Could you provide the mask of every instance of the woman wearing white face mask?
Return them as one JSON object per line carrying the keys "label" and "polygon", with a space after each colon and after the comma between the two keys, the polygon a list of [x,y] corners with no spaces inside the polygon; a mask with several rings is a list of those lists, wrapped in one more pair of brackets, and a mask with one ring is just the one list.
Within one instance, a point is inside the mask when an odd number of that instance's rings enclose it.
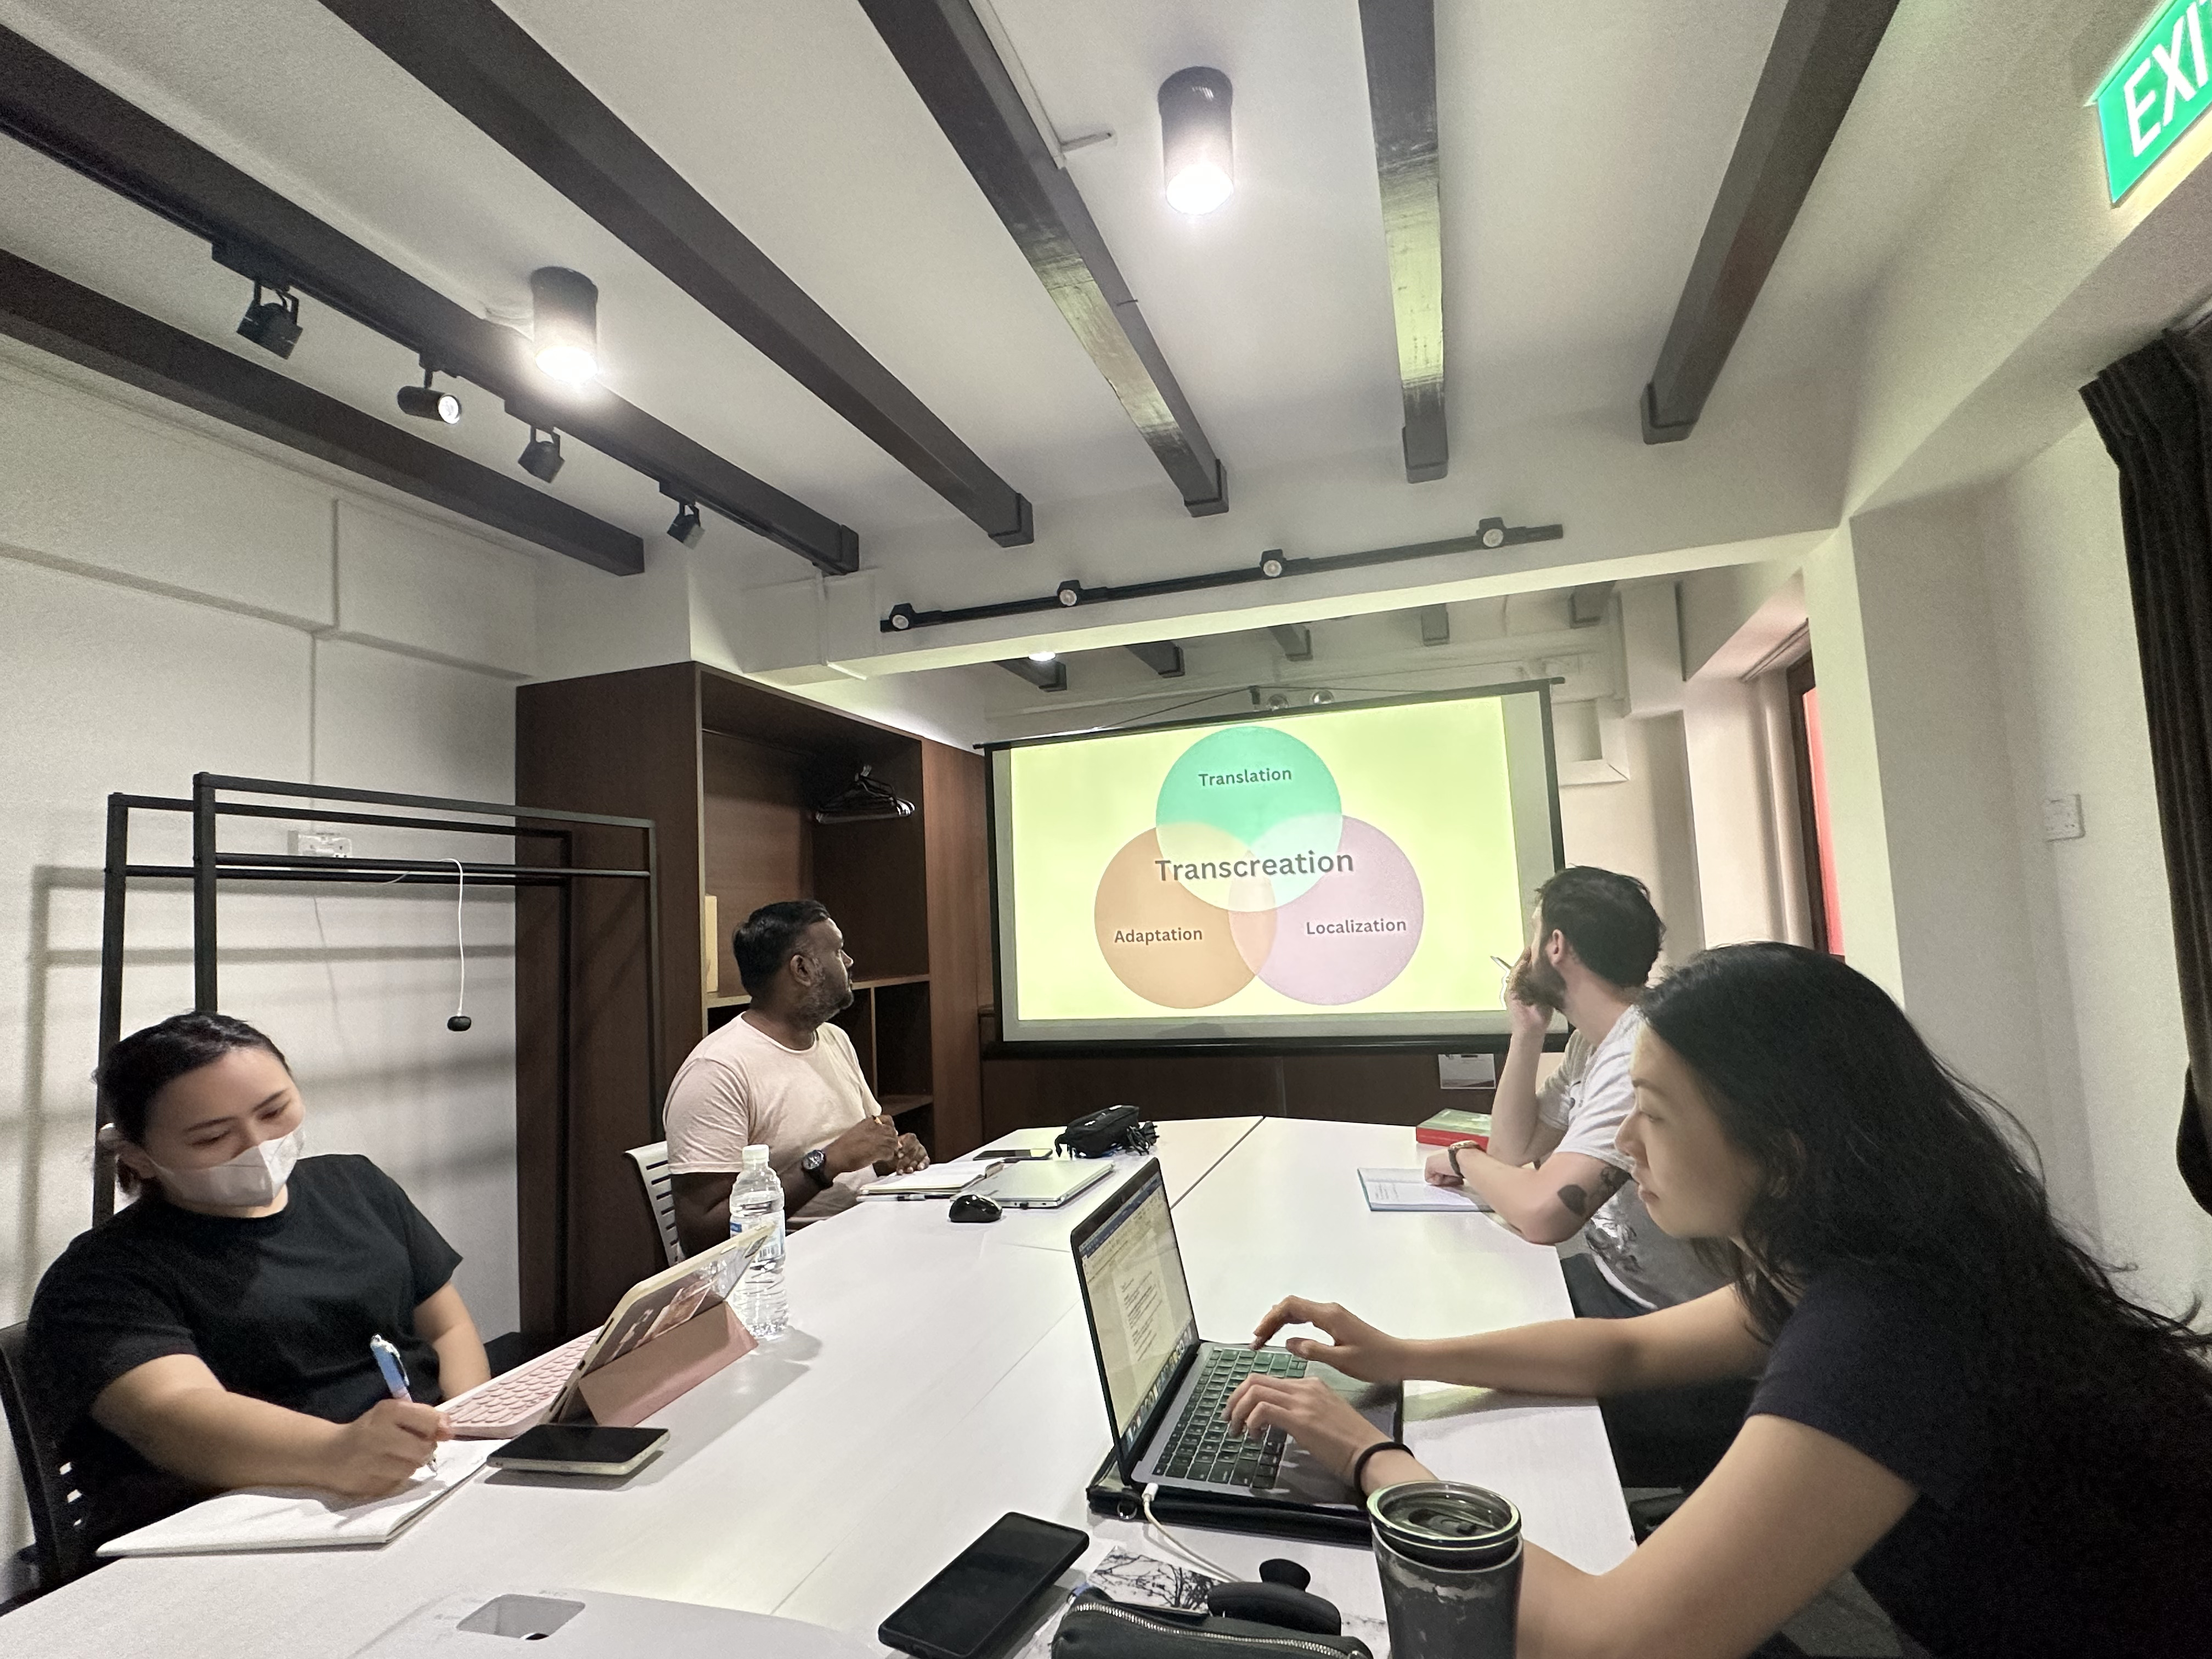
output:
{"label": "woman wearing white face mask", "polygon": [[[401,1487],[451,1431],[436,1403],[488,1377],[485,1349],[451,1278],[459,1257],[388,1176],[360,1156],[300,1157],[304,1104],[281,1052],[254,1027],[219,1014],[179,1014],[118,1042],[100,1073],[110,1122],[102,1137],[137,1201],[76,1240],[42,1278],[30,1315],[30,1348],[74,1458],[108,1531],[139,1523],[208,1491],[262,1486],[313,1486],[353,1497],[379,1496]],[[398,1345],[414,1403],[390,1399],[368,1344],[378,1334]]]}

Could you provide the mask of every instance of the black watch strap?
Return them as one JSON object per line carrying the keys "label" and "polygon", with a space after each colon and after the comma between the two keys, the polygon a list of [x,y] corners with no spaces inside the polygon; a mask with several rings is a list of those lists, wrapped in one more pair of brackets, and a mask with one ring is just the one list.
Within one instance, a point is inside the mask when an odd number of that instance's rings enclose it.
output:
{"label": "black watch strap", "polygon": [[820,1188],[825,1190],[834,1182],[834,1177],[826,1170],[826,1148],[817,1148],[804,1156],[800,1162],[801,1170]]}

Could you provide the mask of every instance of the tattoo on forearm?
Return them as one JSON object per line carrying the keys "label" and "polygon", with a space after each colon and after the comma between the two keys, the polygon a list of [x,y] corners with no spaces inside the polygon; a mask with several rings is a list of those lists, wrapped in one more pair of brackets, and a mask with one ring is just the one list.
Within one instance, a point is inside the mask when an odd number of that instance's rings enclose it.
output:
{"label": "tattoo on forearm", "polygon": [[1563,1207],[1578,1221],[1585,1220],[1616,1193],[1627,1179],[1626,1173],[1608,1165],[1598,1179],[1595,1195],[1577,1183],[1570,1182],[1559,1189],[1557,1196]]}

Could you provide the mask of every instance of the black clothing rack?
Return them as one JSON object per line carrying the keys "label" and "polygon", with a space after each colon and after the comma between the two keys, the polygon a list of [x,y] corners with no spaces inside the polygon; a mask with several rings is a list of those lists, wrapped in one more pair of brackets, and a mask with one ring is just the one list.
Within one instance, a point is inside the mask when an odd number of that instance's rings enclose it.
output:
{"label": "black clothing rack", "polygon": [[[568,1173],[571,887],[581,879],[638,880],[646,883],[647,1095],[655,1134],[660,1133],[665,1056],[662,1022],[656,827],[655,820],[200,773],[187,799],[112,793],[107,798],[98,1052],[102,1062],[121,1036],[127,895],[133,880],[185,879],[192,883],[194,999],[201,1012],[219,1009],[218,890],[223,881],[403,884],[547,885],[558,889],[560,952],[556,1106],[556,1238],[566,1239]],[[504,863],[224,852],[218,847],[218,822],[227,817],[495,836],[558,843],[558,862]],[[186,866],[131,863],[131,815],[138,811],[188,814],[191,821],[191,862]],[[573,829],[556,826],[591,826],[640,831],[642,838],[642,868],[580,866],[573,864]],[[96,1144],[105,1101],[95,1106],[94,1224],[112,1215],[115,1160]],[[287,805],[223,799],[225,794],[274,797]],[[331,809],[332,801],[406,811]],[[566,1279],[566,1248],[556,1252],[556,1277]]]}

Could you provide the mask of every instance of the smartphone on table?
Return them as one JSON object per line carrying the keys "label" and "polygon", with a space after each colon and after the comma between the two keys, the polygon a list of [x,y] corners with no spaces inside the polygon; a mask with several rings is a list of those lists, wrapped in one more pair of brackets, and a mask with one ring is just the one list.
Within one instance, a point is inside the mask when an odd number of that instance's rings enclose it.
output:
{"label": "smartphone on table", "polygon": [[665,1428],[599,1426],[587,1424],[540,1424],[494,1451],[486,1461],[493,1467],[531,1472],[598,1476],[622,1476],[632,1473],[662,1449],[669,1435]]}
{"label": "smartphone on table", "polygon": [[886,1645],[923,1659],[975,1659],[1010,1632],[1021,1613],[1083,1553],[1091,1540],[1084,1532],[1010,1511],[880,1624],[877,1636]]}

